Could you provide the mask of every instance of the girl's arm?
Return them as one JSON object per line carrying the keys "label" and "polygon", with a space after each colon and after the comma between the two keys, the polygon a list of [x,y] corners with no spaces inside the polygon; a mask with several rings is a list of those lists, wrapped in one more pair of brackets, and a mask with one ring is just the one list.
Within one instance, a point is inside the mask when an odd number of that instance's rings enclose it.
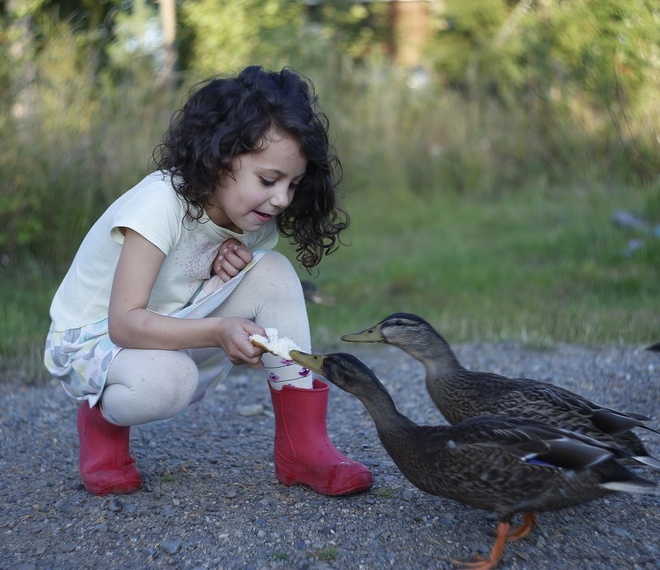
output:
{"label": "girl's arm", "polygon": [[234,364],[259,364],[263,351],[250,343],[248,337],[252,334],[264,334],[265,330],[247,319],[210,317],[202,319],[183,319],[161,315],[147,310],[149,298],[165,256],[162,251],[137,232],[127,228],[123,245],[114,278],[109,307],[109,332],[113,343],[126,348],[178,350],[190,348],[219,347],[223,349]]}

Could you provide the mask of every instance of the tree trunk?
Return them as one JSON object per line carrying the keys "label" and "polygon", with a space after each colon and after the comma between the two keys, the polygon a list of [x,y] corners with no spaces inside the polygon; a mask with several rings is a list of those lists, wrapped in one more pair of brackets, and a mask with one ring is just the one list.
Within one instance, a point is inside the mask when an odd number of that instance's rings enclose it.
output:
{"label": "tree trunk", "polygon": [[178,56],[176,45],[176,4],[175,0],[159,0],[159,9],[163,34],[163,44],[164,56],[163,67],[161,73],[161,81],[164,86],[168,88],[174,87],[176,80],[176,69]]}
{"label": "tree trunk", "polygon": [[23,0],[6,0],[6,11],[9,16],[9,34],[10,42],[9,53],[12,63],[10,70],[10,76],[12,97],[11,112],[12,117],[20,120],[32,115],[36,97],[35,91],[36,69],[33,56],[34,44],[34,32],[32,28],[32,12],[23,7]]}

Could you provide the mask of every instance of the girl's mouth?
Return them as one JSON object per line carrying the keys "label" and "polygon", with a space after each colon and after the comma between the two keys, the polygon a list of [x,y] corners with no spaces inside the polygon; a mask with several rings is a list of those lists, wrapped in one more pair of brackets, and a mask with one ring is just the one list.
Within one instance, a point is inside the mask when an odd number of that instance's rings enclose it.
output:
{"label": "girl's mouth", "polygon": [[268,214],[260,212],[255,210],[254,212],[258,219],[263,222],[268,222],[271,218],[272,220],[273,215]]}

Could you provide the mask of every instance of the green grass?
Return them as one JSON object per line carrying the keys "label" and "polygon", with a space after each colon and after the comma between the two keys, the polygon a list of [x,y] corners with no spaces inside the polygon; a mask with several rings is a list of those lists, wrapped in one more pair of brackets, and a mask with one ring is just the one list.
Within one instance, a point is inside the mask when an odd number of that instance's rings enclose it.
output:
{"label": "green grass", "polygon": [[376,497],[388,499],[392,498],[395,494],[402,490],[400,487],[393,488],[389,487],[380,487],[374,490],[374,494]]}
{"label": "green grass", "polygon": [[337,551],[336,547],[327,546],[316,553],[316,557],[320,560],[327,561],[331,561],[336,560],[337,556]]}
{"label": "green grass", "polygon": [[610,220],[614,208],[641,209],[645,199],[644,192],[621,192],[617,196],[596,187],[588,192],[520,193],[489,200],[440,195],[432,199],[392,200],[384,196],[356,197],[347,202],[353,218],[347,236],[352,245],[328,257],[322,264],[317,284],[337,299],[336,307],[310,306],[309,313],[316,345],[332,344],[344,333],[368,327],[394,311],[416,312],[434,324],[450,342],[516,340],[538,344],[559,341],[587,344],[631,344],[657,341],[660,336],[660,238],[650,238],[631,256],[624,255],[629,239],[639,236],[615,227]]}
{"label": "green grass", "polygon": [[32,261],[27,261],[17,266],[8,266],[0,265],[0,297],[3,301],[0,305],[0,380],[4,379],[18,381],[22,383],[36,383],[49,377],[42,363],[43,346],[50,322],[48,314],[50,303],[58,285],[59,278],[50,267]]}
{"label": "green grass", "polygon": [[[416,312],[434,324],[450,342],[517,340],[537,347],[561,341],[589,345],[628,344],[649,344],[660,341],[660,238],[650,238],[631,256],[624,255],[629,240],[641,235],[615,227],[609,220],[614,209],[642,210],[646,196],[642,190],[614,192],[592,187],[589,191],[521,192],[489,200],[438,194],[433,198],[423,199],[393,194],[355,195],[346,202],[353,220],[344,240],[351,243],[322,261],[317,284],[337,300],[335,307],[309,305],[309,315],[316,349],[347,346],[339,341],[340,334],[364,329],[394,311]],[[32,262],[8,267],[0,266],[0,351],[2,376],[27,383],[42,381],[47,376],[41,364],[42,344],[49,324],[48,308],[61,276],[46,264]],[[278,249],[291,256],[291,250],[282,242]],[[299,270],[300,278],[310,278],[303,270]]]}

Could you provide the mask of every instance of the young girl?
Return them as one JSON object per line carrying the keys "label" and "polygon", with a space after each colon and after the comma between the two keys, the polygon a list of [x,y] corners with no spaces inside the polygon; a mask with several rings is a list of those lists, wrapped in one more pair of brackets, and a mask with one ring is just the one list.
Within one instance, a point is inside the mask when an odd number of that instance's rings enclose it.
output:
{"label": "young girl", "polygon": [[71,397],[80,401],[77,422],[80,444],[80,473],[86,489],[93,494],[129,493],[141,488],[141,476],[129,451],[129,426],[171,418],[202,398],[206,390],[223,379],[233,364],[263,365],[270,389],[275,417],[274,457],[276,478],[285,485],[304,484],[326,495],[341,495],[367,490],[374,480],[366,467],[342,455],[327,438],[326,425],[328,385],[312,377],[308,370],[255,348],[247,338],[253,334],[265,335],[264,327],[277,328],[280,337],[289,337],[305,351],[312,350],[303,291],[295,270],[285,257],[273,251],[279,233],[296,244],[300,265],[311,269],[338,246],[338,234],[348,225],[348,216],[336,203],[336,173],[340,165],[329,144],[327,119],[318,107],[312,84],[291,70],[271,73],[253,65],[234,77],[211,79],[199,87],[175,116],[162,142],[153,154],[159,168],[114,202],[88,232],[53,300],[50,312],[52,321],[45,348],[45,364]]}

